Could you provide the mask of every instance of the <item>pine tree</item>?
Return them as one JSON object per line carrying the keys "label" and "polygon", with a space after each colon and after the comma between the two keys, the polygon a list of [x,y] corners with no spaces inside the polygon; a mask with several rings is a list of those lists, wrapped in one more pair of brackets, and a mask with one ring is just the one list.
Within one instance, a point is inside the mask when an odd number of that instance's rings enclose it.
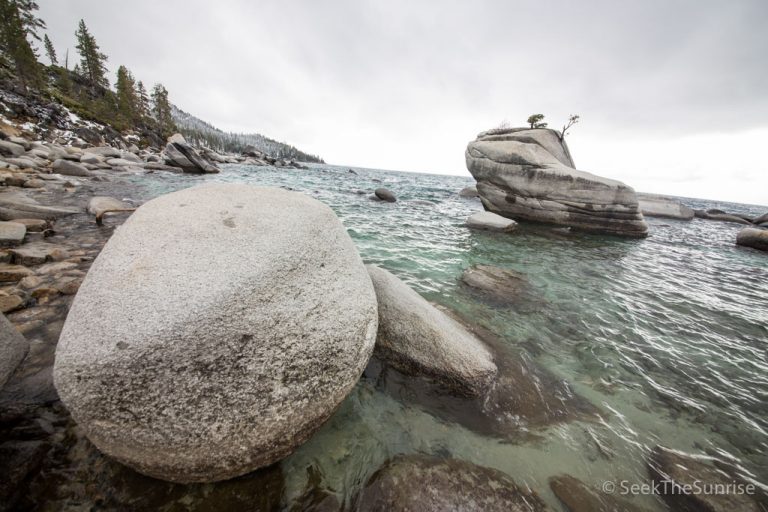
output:
{"label": "pine tree", "polygon": [[171,108],[168,96],[168,92],[162,84],[156,84],[153,89],[152,94],[152,110],[153,116],[161,133],[165,136],[171,135],[175,130],[175,126],[171,114]]}
{"label": "pine tree", "polygon": [[45,22],[36,16],[34,12],[38,10],[39,6],[32,0],[9,0],[17,6],[24,31],[25,31],[26,35],[40,42],[40,38],[37,33],[37,30],[46,28]]}
{"label": "pine tree", "polygon": [[20,2],[13,0],[0,0],[0,47],[4,59],[12,63],[18,76],[25,88],[30,85],[39,86],[42,82],[42,77],[36,55],[27,38],[28,36],[37,37],[33,30],[43,22],[35,18],[32,11],[38,7],[30,1]]}
{"label": "pine tree", "polygon": [[101,52],[94,38],[90,33],[85,25],[84,20],[80,20],[77,32],[76,30],[77,43],[76,47],[81,56],[80,68],[84,77],[89,81],[92,87],[100,86],[105,88],[109,87],[109,83],[106,77],[106,67],[105,63],[107,59],[106,55]]}
{"label": "pine tree", "polygon": [[138,81],[136,90],[137,98],[138,109],[139,119],[143,120],[149,116],[150,112],[150,102],[148,94],[142,81]]}
{"label": "pine tree", "polygon": [[51,41],[46,33],[44,36],[44,45],[46,53],[50,61],[52,66],[58,66],[58,62],[55,50]]}
{"label": "pine tree", "polygon": [[131,126],[140,118],[139,113],[139,103],[135,80],[131,73],[126,67],[121,65],[118,69],[117,74],[116,88],[118,112],[122,119]]}

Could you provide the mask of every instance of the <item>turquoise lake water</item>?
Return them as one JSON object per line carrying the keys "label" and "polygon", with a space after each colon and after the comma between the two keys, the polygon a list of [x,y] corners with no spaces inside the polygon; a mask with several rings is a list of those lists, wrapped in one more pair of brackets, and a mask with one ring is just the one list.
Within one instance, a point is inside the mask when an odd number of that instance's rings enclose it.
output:
{"label": "turquoise lake water", "polygon": [[[563,510],[548,487],[547,478],[566,472],[599,487],[604,480],[649,482],[645,456],[656,445],[733,459],[746,477],[764,483],[768,480],[768,254],[733,245],[741,225],[696,219],[689,222],[649,218],[650,237],[639,241],[565,232],[541,226],[522,225],[512,235],[469,231],[463,224],[468,215],[483,208],[478,200],[458,197],[458,190],[473,183],[472,178],[396,172],[344,167],[316,166],[304,171],[232,165],[213,176],[150,175],[130,178],[140,189],[141,199],[208,181],[246,182],[259,185],[286,187],[309,194],[333,208],[347,228],[365,261],[387,268],[426,297],[499,336],[510,352],[549,374],[602,411],[600,420],[573,420],[541,426],[521,426],[525,436],[498,436],[450,419],[452,414],[413,398],[406,384],[387,385],[375,371],[368,371],[340,409],[314,437],[281,463],[286,485],[282,504],[290,506],[309,488],[333,495],[345,504],[380,465],[394,454],[415,452],[451,456],[498,469],[538,492],[556,510]],[[531,284],[530,299],[513,307],[498,307],[479,299],[458,282],[463,270],[476,263],[487,263],[521,272]],[[767,207],[684,199],[687,206],[758,215],[768,211]],[[378,186],[390,188],[400,199],[394,204],[371,201],[367,196]],[[664,510],[662,503],[651,497],[634,497],[631,501],[652,510]]]}

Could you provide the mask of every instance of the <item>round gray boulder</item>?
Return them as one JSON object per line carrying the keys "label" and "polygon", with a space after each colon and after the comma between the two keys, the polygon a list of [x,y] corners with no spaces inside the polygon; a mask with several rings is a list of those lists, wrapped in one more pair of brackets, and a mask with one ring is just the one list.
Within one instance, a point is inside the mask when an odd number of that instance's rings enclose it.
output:
{"label": "round gray boulder", "polygon": [[738,245],[749,247],[764,251],[768,251],[768,229],[747,227],[740,230],[737,236],[736,243]]}
{"label": "round gray boulder", "polygon": [[379,199],[386,202],[396,202],[397,200],[396,196],[388,189],[381,187],[374,191],[375,196]]}
{"label": "round gray boulder", "polygon": [[54,380],[61,398],[89,439],[103,452],[142,473],[178,483],[226,480],[280,460],[306,440],[337,408],[354,386],[370,358],[377,331],[377,304],[373,287],[356,249],[340,221],[329,207],[301,193],[230,183],[198,186],[163,196],[143,204],[113,235],[90,269],[72,305],[57,347]]}

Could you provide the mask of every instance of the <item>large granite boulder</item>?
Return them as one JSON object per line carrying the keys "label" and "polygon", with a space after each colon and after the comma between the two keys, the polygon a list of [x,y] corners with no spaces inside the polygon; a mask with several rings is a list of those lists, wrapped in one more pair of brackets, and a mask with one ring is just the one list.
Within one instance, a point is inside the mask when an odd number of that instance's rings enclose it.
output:
{"label": "large granite boulder", "polygon": [[406,284],[387,271],[369,264],[367,268],[371,277],[378,301],[379,327],[376,343],[376,355],[405,374],[423,374],[429,376],[459,395],[477,397],[488,390],[497,372],[492,353],[485,344],[469,332],[459,323],[438,310]]}
{"label": "large granite boulder", "polygon": [[166,146],[164,151],[166,164],[180,168],[185,172],[194,173],[217,173],[220,171],[204,158],[193,148],[186,143],[178,142],[169,142]]}
{"label": "large granite boulder", "polygon": [[640,209],[644,216],[676,219],[681,220],[692,220],[694,217],[694,210],[669,197],[653,194],[637,193]]}
{"label": "large granite boulder", "polygon": [[739,245],[753,248],[764,251],[768,251],[768,229],[762,228],[744,227],[746,228],[741,229],[737,235],[736,244]]}
{"label": "large granite boulder", "polygon": [[0,388],[3,387],[18,366],[25,358],[29,349],[29,345],[25,338],[19,333],[15,327],[4,315],[0,314]]}
{"label": "large granite boulder", "polygon": [[211,184],[175,192],[145,203],[114,233],[90,269],[72,305],[57,347],[54,377],[58,393],[85,434],[101,451],[138,471],[154,477],[178,482],[215,481],[231,478],[278,461],[304,442],[337,408],[359,379],[373,350],[378,322],[375,292],[355,246],[332,210],[314,199],[296,192],[237,184]]}
{"label": "large granite boulder", "polygon": [[371,477],[357,498],[357,510],[369,512],[395,512],[402,511],[437,512],[452,511],[475,512],[534,512],[548,510],[540,497],[528,488],[519,486],[507,475],[497,470],[454,459],[444,459],[422,455],[401,455],[389,461]]}
{"label": "large granite boulder", "polygon": [[565,226],[584,231],[634,237],[646,237],[648,228],[639,209],[638,200],[633,189],[620,182],[575,169],[567,146],[552,129],[511,128],[493,130],[479,134],[476,140],[469,143],[466,152],[467,167],[477,181],[478,192],[486,209],[512,219],[548,223]]}

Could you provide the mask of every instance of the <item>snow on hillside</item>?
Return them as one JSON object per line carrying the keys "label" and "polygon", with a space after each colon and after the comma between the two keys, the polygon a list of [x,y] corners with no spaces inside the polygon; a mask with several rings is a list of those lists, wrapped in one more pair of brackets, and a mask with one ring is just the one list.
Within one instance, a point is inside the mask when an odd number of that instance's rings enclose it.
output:
{"label": "snow on hillside", "polygon": [[247,146],[251,146],[271,157],[283,159],[290,159],[307,162],[315,162],[324,163],[322,159],[318,156],[305,153],[291,145],[279,142],[259,134],[240,134],[225,132],[198,118],[172,105],[172,116],[180,132],[188,140],[199,146],[207,147],[222,152],[241,153]]}

